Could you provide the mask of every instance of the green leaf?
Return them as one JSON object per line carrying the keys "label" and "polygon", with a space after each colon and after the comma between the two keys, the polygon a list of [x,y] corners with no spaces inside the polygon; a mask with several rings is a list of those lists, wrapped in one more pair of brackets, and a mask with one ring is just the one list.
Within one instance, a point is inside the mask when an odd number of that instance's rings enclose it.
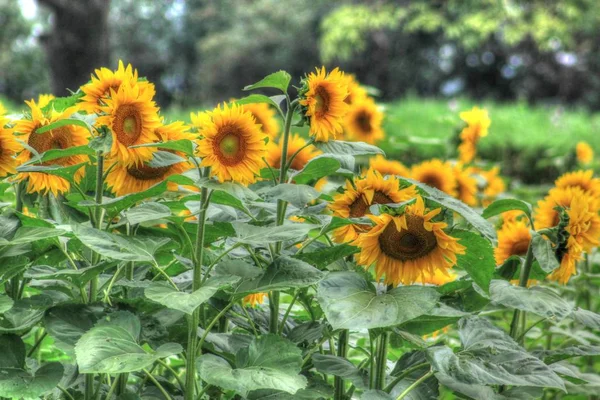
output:
{"label": "green leaf", "polygon": [[600,314],[587,310],[579,308],[576,308],[569,317],[581,324],[593,329],[600,330]]}
{"label": "green leaf", "polygon": [[439,190],[417,181],[410,179],[400,178],[401,181],[410,184],[416,185],[419,189],[425,193],[425,197],[432,200],[449,209],[458,213],[477,230],[481,233],[488,239],[494,243],[497,239],[495,230],[492,224],[491,224],[474,210],[462,202]]}
{"label": "green leaf", "polygon": [[53,362],[44,365],[35,371],[33,375],[29,372],[19,368],[0,368],[0,397],[23,399],[29,399],[38,398],[56,388],[56,386],[63,377],[64,368],[59,362]]}
{"label": "green leaf", "polygon": [[170,343],[160,346],[156,351],[147,352],[140,346],[131,331],[120,326],[119,320],[109,324],[97,326],[88,331],[80,338],[75,347],[76,359],[81,373],[107,373],[111,374],[137,371],[150,366],[159,359],[178,354],[184,351],[179,344]]}
{"label": "green leaf", "polygon": [[171,212],[170,208],[163,204],[154,202],[147,202],[132,208],[128,210],[125,214],[128,222],[133,225],[139,224],[145,222],[154,221],[165,218],[171,216]]}
{"label": "green leaf", "polygon": [[163,142],[140,144],[142,145],[129,146],[132,148],[147,147],[158,148],[166,150],[171,150],[183,153],[184,154],[189,157],[194,157],[196,144],[190,140],[186,139],[181,139],[177,140]]}
{"label": "green leaf", "polygon": [[154,152],[151,160],[146,164],[152,168],[160,168],[167,167],[187,161],[187,160],[178,155],[168,151],[163,151],[159,150]]}
{"label": "green leaf", "polygon": [[73,225],[73,231],[76,237],[86,246],[103,256],[118,260],[127,261],[146,261],[150,262],[154,260],[153,254],[161,247],[167,243],[170,239],[166,238],[147,238],[127,237],[110,233],[81,225]]}
{"label": "green leaf", "polygon": [[236,288],[236,293],[252,293],[286,289],[291,288],[301,288],[315,284],[323,278],[323,273],[305,262],[286,256],[280,256],[271,264],[267,268],[261,275],[253,279],[247,279],[242,281],[240,285]]}
{"label": "green leaf", "polygon": [[367,329],[380,328],[397,325],[415,318],[432,310],[440,297],[434,288],[422,286],[404,286],[393,289],[383,294],[378,295],[374,286],[357,273],[351,272],[334,272],[329,274],[318,284],[317,297],[324,312],[334,329]]}
{"label": "green leaf", "polygon": [[314,353],[312,357],[313,364],[318,371],[324,373],[334,375],[342,378],[351,382],[359,389],[364,389],[368,388],[368,377],[366,373],[361,371],[350,361],[342,357],[326,354]]}
{"label": "green leaf", "polygon": [[216,191],[222,191],[226,192],[230,194],[236,198],[242,201],[256,200],[260,198],[255,192],[248,188],[235,182],[225,182],[221,183],[211,179],[203,178],[196,181],[195,184],[200,188],[204,187]]}
{"label": "green leaf", "polygon": [[95,155],[95,151],[87,145],[80,146],[76,146],[63,149],[52,149],[45,152],[39,155],[39,157],[35,156],[25,163],[22,164],[23,166],[28,165],[42,163],[47,163],[51,161],[65,157],[68,157],[78,155]]}
{"label": "green leaf", "polygon": [[201,288],[192,293],[181,292],[176,290],[169,284],[162,282],[153,282],[149,287],[145,289],[145,296],[151,300],[163,305],[171,309],[178,310],[190,315],[202,304],[212,297],[218,290],[232,285],[238,282],[241,278],[234,276],[221,276],[210,278],[202,284]]}
{"label": "green leaf", "polygon": [[28,243],[57,237],[65,234],[67,232],[61,229],[40,227],[20,227],[17,231],[10,244],[15,245]]}
{"label": "green leaf", "polygon": [[84,333],[91,329],[96,323],[104,311],[102,306],[95,305],[73,304],[65,304],[50,308],[44,317],[44,325],[49,335],[53,338],[69,345],[74,346]]}
{"label": "green leaf", "polygon": [[560,348],[556,350],[548,350],[535,353],[538,357],[542,358],[546,364],[550,364],[558,362],[567,359],[576,357],[587,356],[600,356],[600,346],[588,345],[580,345],[576,346],[572,346]]}
{"label": "green leaf", "polygon": [[38,295],[27,298],[25,298],[15,301],[12,308],[4,313],[3,317],[0,317],[0,334],[11,333],[21,334],[27,331],[41,320],[44,315],[46,309],[52,305],[52,301],[51,298],[45,295]]}
{"label": "green leaf", "polygon": [[[411,351],[403,354],[396,364],[392,372],[392,376],[398,376],[410,368],[416,367],[421,364],[426,365],[412,372],[406,376],[395,385],[390,392],[392,399],[396,399],[399,395],[409,388],[414,382],[426,374],[430,371],[430,367],[427,363],[426,355],[424,351]],[[427,379],[411,390],[405,398],[409,400],[426,400],[439,398],[439,384],[437,379],[432,376]]]}
{"label": "green leaf", "polygon": [[320,156],[310,160],[301,171],[291,177],[297,184],[306,184],[312,181],[315,181],[323,177],[325,177],[335,173],[341,166],[340,162],[336,159],[325,156]]}
{"label": "green leaf", "polygon": [[322,142],[315,142],[315,147],[319,148],[323,153],[328,154],[342,155],[346,156],[349,155],[353,156],[364,155],[384,154],[383,150],[375,146],[362,142],[352,142],[333,140],[334,141]]}
{"label": "green leaf", "polygon": [[443,383],[450,381],[468,385],[505,385],[555,388],[565,390],[563,380],[539,359],[528,353],[503,331],[499,329],[485,319],[478,317],[468,317],[459,321],[459,333],[464,349],[456,355],[448,346],[437,346],[431,347],[427,350],[428,358],[436,372],[436,376]]}
{"label": "green leaf", "polygon": [[59,165],[50,165],[46,166],[36,165],[25,165],[17,167],[17,172],[22,173],[26,172],[29,173],[42,173],[59,176],[73,183],[75,175],[86,163],[82,163],[78,164],[64,167]]}
{"label": "green leaf", "polygon": [[278,336],[269,334],[253,340],[249,346],[238,351],[234,369],[226,360],[211,354],[202,355],[197,361],[199,375],[208,383],[229,390],[233,390],[246,397],[247,393],[253,390],[264,389],[277,389],[293,394],[306,387],[307,381],[305,377],[299,374],[301,369],[302,357],[302,351],[289,341]]}
{"label": "green leaf", "polygon": [[528,218],[531,219],[532,209],[530,204],[521,200],[515,199],[501,199],[495,201],[483,210],[482,217],[486,219],[490,218],[508,211],[515,210],[523,211]]}
{"label": "green leaf", "polygon": [[265,103],[275,107],[280,114],[283,115],[283,111],[281,109],[279,104],[271,97],[259,94],[251,94],[251,95],[235,101],[234,104],[240,105],[258,103]]}
{"label": "green leaf", "polygon": [[461,239],[458,243],[466,247],[465,254],[457,255],[457,266],[464,269],[469,275],[484,291],[488,292],[489,285],[494,275],[496,267],[493,248],[488,240],[473,232],[458,230],[454,230],[449,234],[453,237]]}
{"label": "green leaf", "polygon": [[91,133],[91,128],[88,123],[81,119],[71,118],[64,118],[66,119],[61,119],[37,129],[36,132],[38,134],[44,133],[61,127],[74,125],[86,128]]}
{"label": "green leaf", "polygon": [[0,335],[0,353],[2,356],[0,359],[0,370],[7,368],[23,368],[25,364],[26,350],[23,340],[18,335],[7,334],[9,335]]}
{"label": "green leaf", "polygon": [[281,70],[270,74],[258,82],[244,87],[244,91],[252,90],[260,88],[275,88],[280,90],[284,93],[288,93],[287,92],[288,87],[291,80],[291,76],[285,71]]}
{"label": "green leaf", "polygon": [[534,286],[530,288],[515,286],[504,280],[493,280],[490,285],[490,296],[493,303],[500,304],[510,308],[517,309],[533,313],[546,318],[555,318],[560,321],[572,314],[573,307],[558,294],[547,288],[539,286]]}
{"label": "green leaf", "polygon": [[276,242],[289,240],[300,241],[308,234],[310,230],[317,228],[319,226],[303,223],[288,223],[278,226],[256,226],[237,221],[232,223],[236,233],[235,240],[241,243],[255,245],[263,245]]}
{"label": "green leaf", "polygon": [[14,302],[9,296],[2,294],[0,294],[0,314],[2,314],[11,309],[14,303]]}
{"label": "green leaf", "polygon": [[428,335],[447,326],[455,323],[463,317],[470,314],[469,313],[453,308],[442,303],[438,303],[435,307],[426,314],[418,317],[401,325],[400,329],[404,330],[411,333],[419,335]]}
{"label": "green leaf", "polygon": [[357,253],[361,250],[357,247],[346,244],[342,244],[331,247],[327,247],[311,252],[306,252],[294,255],[293,257],[301,260],[313,265],[319,269],[323,269],[338,260]]}
{"label": "green leaf", "polygon": [[362,396],[359,398],[362,400],[393,400],[395,399],[385,392],[381,390],[370,389],[363,392]]}
{"label": "green leaf", "polygon": [[299,208],[305,207],[309,203],[313,201],[319,197],[320,193],[312,187],[307,185],[282,183],[284,184],[279,184],[273,187],[269,187],[259,190],[258,193],[269,199],[283,200]]}
{"label": "green leaf", "polygon": [[543,236],[535,232],[532,232],[532,237],[531,244],[534,257],[538,261],[539,265],[544,272],[549,273],[559,267],[559,263],[554,250],[550,241],[545,239]]}
{"label": "green leaf", "polygon": [[[211,199],[211,203],[223,205],[232,207],[241,211],[250,216],[251,213],[241,200],[229,193],[225,191],[219,190],[212,192]],[[199,208],[199,202],[198,203]]]}

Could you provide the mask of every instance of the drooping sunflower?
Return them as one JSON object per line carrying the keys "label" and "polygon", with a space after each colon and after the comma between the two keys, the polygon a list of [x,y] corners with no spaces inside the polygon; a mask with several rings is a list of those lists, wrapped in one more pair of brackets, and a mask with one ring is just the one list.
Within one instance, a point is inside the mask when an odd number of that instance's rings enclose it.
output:
{"label": "drooping sunflower", "polygon": [[468,125],[461,131],[460,135],[461,143],[458,148],[459,154],[459,160],[464,163],[470,163],[475,158],[476,152],[476,147],[479,140],[487,135],[491,121],[486,110],[474,106],[473,109],[469,111],[461,112],[459,117]]}
{"label": "drooping sunflower", "polygon": [[569,221],[565,230],[569,233],[569,239],[574,241],[567,244],[576,247],[582,251],[589,252],[600,244],[600,216],[597,211],[595,203],[590,201],[590,196],[586,194],[580,195],[575,194],[566,213],[569,217]]}
{"label": "drooping sunflower", "polygon": [[89,113],[100,113],[107,102],[106,100],[111,96],[111,91],[118,93],[121,86],[125,81],[129,87],[138,86],[141,93],[146,92],[147,97],[151,99],[155,93],[154,85],[146,81],[138,81],[138,72],[129,63],[126,68],[120,59],[117,70],[113,71],[104,67],[95,70],[95,74],[91,75],[91,81],[80,88],[84,95],[81,100],[81,109]]}
{"label": "drooping sunflower", "polygon": [[9,122],[9,119],[0,116],[0,179],[16,173],[17,162],[15,158],[17,154],[21,149],[20,145],[14,138],[12,129],[6,127]]}
{"label": "drooping sunflower", "polygon": [[103,99],[105,105],[101,106],[102,115],[97,119],[96,125],[101,126],[106,125],[112,133],[112,145],[110,153],[110,157],[127,166],[139,164],[149,161],[152,157],[153,149],[147,147],[135,148],[129,147],[154,142],[158,140],[156,133],[161,124],[158,114],[158,109],[152,99],[153,91],[145,90],[139,85],[127,85],[120,86],[116,93],[112,88],[110,97]]}
{"label": "drooping sunflower", "polygon": [[348,90],[348,94],[344,101],[348,104],[352,105],[368,97],[368,94],[366,89],[360,85],[353,74],[344,74],[343,81],[347,86]]}
{"label": "drooping sunflower", "polygon": [[254,117],[257,123],[261,125],[261,129],[269,138],[272,141],[276,140],[278,136],[279,132],[279,125],[277,121],[276,115],[276,111],[267,104],[265,103],[252,103],[248,104],[245,104],[242,106],[244,110],[250,112]]}
{"label": "drooping sunflower", "polygon": [[562,284],[567,284],[571,276],[575,275],[577,271],[576,268],[577,264],[583,259],[582,251],[578,251],[574,248],[569,248],[569,249],[562,259],[559,267],[551,273],[548,277],[549,280],[557,281]]}
{"label": "drooping sunflower", "polygon": [[450,195],[455,196],[456,194],[456,179],[451,165],[447,162],[443,162],[438,159],[432,159],[413,166],[411,170],[411,177],[416,180],[438,189]]}
{"label": "drooping sunflower", "polygon": [[579,170],[577,171],[569,172],[562,175],[555,181],[555,186],[558,188],[575,187],[579,187],[579,188],[595,197],[600,196],[600,179],[593,177],[594,171],[592,170]]}
{"label": "drooping sunflower", "polygon": [[41,94],[38,96],[38,100],[37,103],[40,108],[43,108],[48,105],[51,101],[55,99],[55,96],[51,94]]}
{"label": "drooping sunflower", "polygon": [[362,141],[371,144],[375,144],[386,137],[382,128],[383,114],[378,108],[374,101],[367,97],[352,104],[347,113],[344,120],[345,131],[350,139],[358,141]]}
{"label": "drooping sunflower", "polygon": [[[89,133],[86,128],[76,125],[67,125],[42,133],[35,132],[40,128],[62,119],[66,119],[79,110],[77,106],[68,108],[61,112],[53,110],[49,111],[45,114],[32,99],[26,103],[30,108],[28,118],[16,121],[14,133],[30,147],[40,154],[52,149],[65,149],[73,147],[87,145],[89,138]],[[51,191],[55,196],[69,191],[70,185],[69,181],[61,177],[41,172],[25,172],[15,175],[15,181],[28,180],[27,192],[32,193],[36,192],[46,194]],[[89,159],[82,155],[73,155],[52,160],[39,165],[45,166],[49,165],[70,166],[85,163]],[[17,165],[24,164],[34,156],[26,147],[17,157]],[[83,165],[75,174],[74,178],[77,182],[82,178],[84,171]]]}
{"label": "drooping sunflower", "polygon": [[221,182],[231,180],[244,184],[254,183],[263,163],[262,159],[266,151],[266,136],[262,131],[252,115],[239,106],[225,104],[210,111],[191,115],[192,122],[199,130],[202,137],[198,143],[198,152],[202,159],[202,166],[211,166],[211,171]]}
{"label": "drooping sunflower", "polygon": [[348,88],[344,78],[344,74],[337,67],[327,75],[324,67],[320,69],[317,68],[316,73],[310,73],[307,78],[303,80],[303,86],[300,92],[301,98],[300,103],[303,107],[303,113],[309,121],[310,129],[310,134],[315,136],[317,141],[328,141],[332,138],[335,139],[337,134],[342,133],[344,118],[348,111],[349,107],[345,100],[348,94]]}
{"label": "drooping sunflower", "polygon": [[502,228],[498,230],[498,246],[495,248],[494,253],[497,266],[505,262],[508,258],[514,255],[523,256],[527,253],[531,239],[531,234],[529,226],[525,221],[517,220],[518,221],[506,222],[503,224]]}
{"label": "drooping sunflower", "polygon": [[[334,196],[334,201],[328,206],[334,215],[343,218],[358,218],[370,214],[369,207],[375,204],[399,203],[417,197],[417,192],[414,186],[402,189],[399,188],[399,182],[394,176],[390,176],[386,179],[373,169],[368,170],[365,178],[357,177],[352,182],[347,182],[344,193]],[[336,229],[333,233],[333,240],[338,243],[347,243],[356,239],[358,235],[368,230],[371,226],[358,224],[351,224]]]}
{"label": "drooping sunflower", "polygon": [[461,163],[457,163],[453,169],[456,180],[456,194],[457,198],[466,204],[471,206],[475,206],[477,202],[477,181],[473,175],[473,169],[469,167],[464,167]]}
{"label": "drooping sunflower", "polygon": [[410,177],[410,169],[400,162],[393,160],[387,160],[384,156],[380,154],[376,156],[369,159],[369,168],[373,169],[377,171],[383,175],[394,175],[402,177]]}
{"label": "drooping sunflower", "polygon": [[250,305],[251,307],[255,307],[259,304],[263,304],[264,300],[267,295],[267,293],[261,293],[263,292],[259,293],[250,294],[246,296],[242,299],[242,301],[244,305]]}
{"label": "drooping sunflower", "polygon": [[582,141],[577,143],[576,148],[576,157],[579,162],[584,165],[590,164],[593,160],[594,156],[594,152],[590,145],[586,142]]}
{"label": "drooping sunflower", "polygon": [[428,210],[425,206],[423,199],[417,195],[416,203],[406,207],[404,213],[399,216],[393,216],[386,214],[379,216],[368,216],[376,224],[371,230],[358,236],[353,243],[361,249],[356,261],[367,268],[374,264],[377,280],[385,275],[384,283],[397,285],[402,284],[412,284],[420,278],[427,281],[428,277],[434,276],[437,270],[446,271],[457,264],[457,254],[464,254],[466,248],[458,243],[459,239],[449,236],[444,230],[448,225],[443,222],[434,222],[433,218],[440,213],[441,209]]}
{"label": "drooping sunflower", "polygon": [[[312,146],[303,147],[308,143],[298,134],[296,133],[291,135],[288,141],[287,154],[287,163],[293,155],[296,154],[291,164],[291,168],[295,170],[301,170],[313,158],[321,153],[321,152]],[[267,152],[266,159],[270,166],[277,169],[281,168],[281,154],[283,145],[281,142],[277,144],[270,142],[267,145]]]}
{"label": "drooping sunflower", "polygon": [[[558,206],[568,209],[571,205],[573,198],[585,196],[585,194],[580,187],[567,187],[563,188],[554,188],[550,190],[547,196],[543,199],[538,201],[537,206],[534,210],[534,221],[536,230],[557,226],[560,221],[560,217],[559,213],[555,208]],[[594,200],[588,196],[587,197],[590,201]]]}

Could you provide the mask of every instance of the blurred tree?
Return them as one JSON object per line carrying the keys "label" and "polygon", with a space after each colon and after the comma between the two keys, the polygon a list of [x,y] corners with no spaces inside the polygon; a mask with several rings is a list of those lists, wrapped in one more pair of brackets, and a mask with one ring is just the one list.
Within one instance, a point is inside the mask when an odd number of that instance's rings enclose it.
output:
{"label": "blurred tree", "polygon": [[37,0],[40,4],[49,8],[52,12],[52,30],[40,36],[40,40],[45,50],[51,74],[52,91],[56,95],[64,95],[68,93],[68,89],[75,90],[90,79],[90,75],[93,70],[107,63],[109,54],[108,37],[108,15],[110,0],[81,0],[77,1],[61,0]]}

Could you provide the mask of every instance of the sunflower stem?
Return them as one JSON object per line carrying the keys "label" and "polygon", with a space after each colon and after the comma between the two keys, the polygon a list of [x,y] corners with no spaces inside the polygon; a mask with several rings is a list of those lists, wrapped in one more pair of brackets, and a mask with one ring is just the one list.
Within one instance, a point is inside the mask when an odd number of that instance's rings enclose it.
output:
{"label": "sunflower stem", "polygon": [[428,379],[430,377],[434,375],[434,371],[429,371],[429,372],[418,379],[399,395],[396,399],[396,400],[400,400],[405,398],[409,393],[417,387],[424,381]]}
{"label": "sunflower stem", "polygon": [[381,390],[385,387],[386,379],[387,355],[387,350],[389,338],[389,332],[385,332],[380,335],[377,344],[376,372],[375,381],[375,390]]}
{"label": "sunflower stem", "polygon": [[[346,358],[347,354],[348,346],[349,333],[347,329],[341,331],[339,335],[338,340],[337,356],[339,357]],[[343,379],[338,376],[334,376],[334,400],[343,400],[345,397],[345,383]]]}
{"label": "sunflower stem", "polygon": [[[533,254],[532,245],[530,242],[527,252],[525,262],[521,270],[519,282],[519,287],[527,287],[527,283],[529,279],[530,274],[533,262]],[[515,309],[513,315],[510,327],[510,335],[513,339],[517,340],[519,336],[519,326],[521,310]]]}

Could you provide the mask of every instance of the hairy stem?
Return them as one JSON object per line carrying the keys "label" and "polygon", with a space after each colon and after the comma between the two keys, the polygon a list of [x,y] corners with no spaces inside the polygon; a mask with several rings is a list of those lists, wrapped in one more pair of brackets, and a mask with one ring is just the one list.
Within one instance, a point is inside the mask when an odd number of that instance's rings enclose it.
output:
{"label": "hairy stem", "polygon": [[[338,340],[337,356],[339,357],[346,358],[348,349],[348,344],[349,334],[348,330],[342,330],[339,335]],[[339,376],[335,376],[334,381],[334,400],[343,400],[345,392],[345,383],[343,379]]]}

